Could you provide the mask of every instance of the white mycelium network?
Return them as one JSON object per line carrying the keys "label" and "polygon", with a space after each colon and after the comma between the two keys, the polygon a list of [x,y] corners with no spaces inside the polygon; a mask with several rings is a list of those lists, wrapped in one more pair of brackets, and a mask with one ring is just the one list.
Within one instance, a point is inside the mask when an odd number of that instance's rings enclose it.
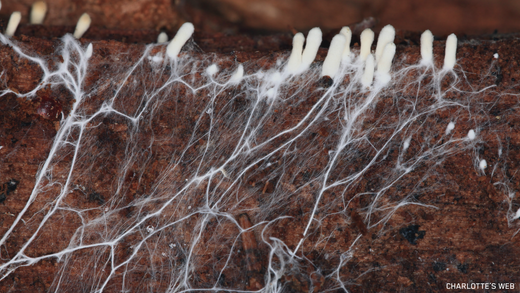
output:
{"label": "white mycelium network", "polygon": [[[398,210],[410,205],[431,209],[436,207],[417,199],[417,195],[428,193],[430,187],[420,184],[430,177],[442,178],[442,162],[450,156],[466,154],[478,162],[470,172],[479,172],[487,168],[486,158],[477,157],[476,149],[481,142],[467,128],[478,120],[462,121],[461,113],[477,114],[485,105],[476,97],[494,86],[483,84],[477,89],[467,88],[462,73],[453,69],[456,46],[449,39],[444,70],[428,65],[407,63],[390,39],[386,39],[378,65],[378,72],[389,80],[374,80],[375,59],[370,50],[374,32],[365,31],[361,37],[361,54],[357,48],[349,51],[348,31],[334,38],[323,68],[313,61],[321,42],[321,30],[312,29],[302,54],[303,34],[295,35],[293,53],[273,65],[260,68],[252,61],[239,64],[227,57],[197,53],[187,41],[193,33],[193,24],[184,24],[169,45],[154,44],[143,47],[138,59],[126,59],[129,52],[120,52],[125,58],[107,68],[91,68],[101,44],[82,45],[70,35],[64,36],[56,54],[60,61],[49,65],[49,57],[20,48],[19,44],[0,34],[0,42],[12,47],[18,56],[42,68],[42,80],[30,92],[20,93],[7,89],[0,92],[31,100],[39,90],[52,86],[53,92],[66,91],[74,101],[70,113],[63,117],[48,157],[37,174],[35,186],[26,205],[0,240],[2,248],[18,233],[25,233],[24,242],[14,254],[1,253],[0,278],[4,279],[21,267],[50,259],[58,261],[59,272],[48,292],[247,292],[230,284],[246,284],[246,274],[242,274],[244,261],[241,237],[255,230],[266,270],[261,272],[262,286],[255,292],[282,292],[286,275],[309,261],[319,274],[321,266],[305,256],[313,250],[324,251],[330,235],[320,235],[320,226],[333,217],[339,217],[338,222],[351,222],[348,214],[353,200],[364,197],[366,205],[356,208],[370,231],[382,229]],[[324,290],[348,289],[356,283],[341,274],[353,256],[361,234],[326,255],[338,267],[325,275]],[[75,228],[75,233],[64,235],[69,245],[44,254],[32,254],[29,249],[44,234],[53,233],[51,224]],[[423,60],[430,60],[432,37],[426,34],[421,49]],[[242,227],[235,219],[245,212],[251,217],[252,227]],[[334,77],[332,84],[326,87],[316,85],[322,73]],[[31,206],[40,209],[39,217],[27,218]],[[362,57],[341,62],[346,53]],[[411,186],[405,194],[396,191],[398,186]],[[361,187],[364,178],[372,178],[367,189]],[[91,72],[97,72],[95,82],[87,83]],[[437,120],[439,113],[451,115],[447,120]],[[509,219],[520,217],[510,207]],[[302,211],[302,218],[294,218],[293,210]],[[445,97],[463,91],[465,96]],[[442,77],[454,77],[445,84]],[[113,174],[109,177],[100,177],[100,173]]]}

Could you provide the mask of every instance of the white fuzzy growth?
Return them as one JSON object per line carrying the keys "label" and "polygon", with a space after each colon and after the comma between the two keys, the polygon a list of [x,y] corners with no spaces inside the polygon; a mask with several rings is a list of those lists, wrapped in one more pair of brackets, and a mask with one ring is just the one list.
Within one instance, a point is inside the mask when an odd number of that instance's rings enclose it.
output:
{"label": "white fuzzy growth", "polygon": [[352,36],[352,32],[350,28],[346,26],[341,29],[340,34],[341,34],[345,37],[346,41],[344,50],[342,55],[342,59],[345,60],[350,56],[350,45]]}
{"label": "white fuzzy growth", "polygon": [[475,139],[476,135],[474,130],[473,129],[469,130],[469,131],[467,135],[468,139],[473,140]]}
{"label": "white fuzzy growth", "polygon": [[395,36],[395,30],[393,26],[391,25],[386,25],[381,31],[378,38],[375,54],[375,58],[377,65],[378,66],[379,66],[379,62],[383,56],[386,45],[390,43],[393,43]]}
{"label": "white fuzzy growth", "polygon": [[293,38],[293,45],[290,57],[286,66],[286,71],[289,73],[294,74],[298,72],[300,68],[302,60],[302,56],[303,46],[305,39],[304,35],[301,33],[297,33]]}
{"label": "white fuzzy growth", "polygon": [[332,40],[329,49],[328,53],[324,61],[322,69],[322,76],[328,76],[334,78],[339,68],[346,42],[346,38],[341,34],[337,34]]}
{"label": "white fuzzy growth", "polygon": [[17,11],[11,14],[5,33],[5,35],[9,37],[13,36],[21,20],[21,12]]}
{"label": "white fuzzy growth", "polygon": [[217,65],[215,64],[213,64],[207,67],[209,68],[206,69],[206,73],[210,76],[214,76],[218,71],[219,70]]}
{"label": "white fuzzy growth", "polygon": [[88,60],[92,55],[93,53],[93,46],[91,42],[87,47],[86,52],[85,50],[85,55]]}
{"label": "white fuzzy growth", "polygon": [[454,122],[450,122],[446,128],[446,132],[445,132],[447,136],[454,128],[455,126],[455,123]]}
{"label": "white fuzzy growth", "polygon": [[244,75],[244,69],[242,64],[239,64],[237,70],[234,72],[229,81],[229,84],[239,84],[242,79]]}
{"label": "white fuzzy growth", "polygon": [[163,60],[163,56],[162,58],[159,54],[152,57],[152,56],[147,57],[149,58],[147,59],[150,60],[150,61],[158,64],[162,62]]}
{"label": "white fuzzy growth", "polygon": [[372,84],[374,73],[374,66],[375,66],[374,62],[374,58],[372,54],[369,54],[367,58],[366,57],[365,67],[361,82],[364,87],[368,87]]}
{"label": "white fuzzy growth", "polygon": [[47,10],[47,6],[45,2],[43,1],[38,1],[33,4],[31,11],[30,20],[31,25],[32,24],[42,24],[44,20]]}
{"label": "white fuzzy growth", "polygon": [[518,209],[514,217],[512,218],[515,220],[520,218],[520,209]]}
{"label": "white fuzzy growth", "polygon": [[73,36],[77,39],[81,38],[86,31],[87,31],[90,26],[91,22],[91,20],[90,16],[86,13],[83,13],[79,19],[74,32]]}
{"label": "white fuzzy growth", "polygon": [[158,36],[157,41],[158,44],[164,43],[168,42],[168,36],[165,32],[161,32]]}
{"label": "white fuzzy growth", "polygon": [[496,59],[500,58],[499,57],[499,54],[498,53],[494,53],[493,57]]}
{"label": "white fuzzy growth", "polygon": [[179,29],[177,33],[173,39],[171,41],[167,47],[167,53],[170,58],[175,59],[176,59],[182,48],[187,41],[192,35],[194,31],[194,27],[192,23],[186,22]]}
{"label": "white fuzzy growth", "polygon": [[374,32],[370,29],[366,29],[361,33],[360,38],[361,45],[360,50],[360,54],[359,58],[364,62],[371,53],[371,48],[374,38]]}
{"label": "white fuzzy growth", "polygon": [[409,138],[406,139],[403,144],[403,151],[406,151],[409,147],[411,140],[410,136]]}
{"label": "white fuzzy growth", "polygon": [[425,64],[430,63],[432,62],[433,58],[433,43],[434,39],[433,35],[430,30],[427,30],[422,33],[420,43],[421,41],[421,55],[422,59],[421,63]]}
{"label": "white fuzzy growth", "polygon": [[452,70],[456,62],[457,39],[457,38],[455,34],[450,34],[452,35],[449,35],[446,42],[445,55],[444,64],[443,69],[448,70]]}
{"label": "white fuzzy growth", "polygon": [[483,170],[487,168],[487,163],[485,159],[482,159],[479,164],[480,171],[481,170]]}
{"label": "white fuzzy growth", "polygon": [[390,71],[393,59],[395,55],[396,49],[396,47],[394,43],[388,43],[385,47],[383,52],[377,65],[377,72],[381,74],[388,74]]}
{"label": "white fuzzy growth", "polygon": [[307,37],[306,44],[305,48],[302,55],[301,67],[301,71],[304,71],[309,68],[309,67],[316,57],[317,53],[322,41],[322,33],[320,28],[317,27],[310,30]]}

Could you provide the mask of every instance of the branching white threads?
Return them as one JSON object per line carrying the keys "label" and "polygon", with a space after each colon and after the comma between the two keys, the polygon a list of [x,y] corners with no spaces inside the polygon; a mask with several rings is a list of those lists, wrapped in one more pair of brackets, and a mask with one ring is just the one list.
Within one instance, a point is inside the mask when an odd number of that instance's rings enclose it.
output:
{"label": "branching white threads", "polygon": [[470,130],[469,131],[467,135],[467,138],[470,140],[474,140],[476,136],[476,134],[474,130],[472,129]]}
{"label": "branching white threads", "polygon": [[487,168],[487,163],[485,159],[482,159],[479,163],[479,169],[483,171],[484,170]]}
{"label": "branching white threads", "polygon": [[453,69],[456,62],[457,41],[457,38],[455,34],[452,34],[448,36],[446,43],[445,56],[443,68],[445,70],[451,70]]}
{"label": "branching white threads", "polygon": [[30,20],[31,25],[32,24],[42,24],[44,20],[47,11],[47,7],[46,2],[42,1],[38,1],[33,4],[31,11]]}
{"label": "branching white threads", "polygon": [[83,13],[79,19],[77,24],[73,35],[76,39],[80,39],[88,29],[89,28],[91,23],[91,19],[89,15],[87,13]]}
{"label": "branching white threads", "polygon": [[350,28],[346,26],[341,29],[340,34],[342,34],[345,38],[346,39],[345,46],[342,56],[342,60],[345,61],[349,59],[350,57],[350,45],[352,36],[352,32]]}
{"label": "branching white threads", "polygon": [[449,123],[446,128],[445,134],[448,135],[455,127],[455,123],[453,122],[449,122]]}
{"label": "branching white threads", "polygon": [[360,49],[360,53],[359,58],[363,61],[367,60],[367,58],[370,54],[371,52],[371,48],[374,38],[374,32],[370,29],[366,29],[361,33],[360,38],[361,45]]}
{"label": "branching white threads", "polygon": [[322,33],[320,28],[317,27],[310,30],[307,37],[306,42],[305,48],[302,55],[300,71],[304,71],[308,69],[316,57],[317,53],[322,41]]}
{"label": "branching white threads", "polygon": [[168,36],[165,32],[161,32],[158,36],[157,41],[158,44],[164,43],[168,42]]}
{"label": "branching white threads", "polygon": [[[387,178],[370,191],[373,195],[365,205],[367,230],[373,231],[384,225],[401,207],[412,204],[433,208],[410,195],[429,191],[429,184],[415,184],[416,179],[428,179],[433,174],[443,176],[444,167],[431,171],[442,159],[474,151],[475,143],[462,134],[434,139],[445,124],[415,123],[416,119],[432,122],[449,107],[454,110],[446,130],[452,135],[456,121],[465,120],[466,110],[473,118],[475,136],[480,135],[478,128],[487,118],[479,114],[481,101],[462,95],[453,95],[454,103],[432,98],[471,88],[483,94],[489,93],[478,82],[473,88],[463,74],[453,86],[439,87],[439,77],[446,73],[400,62],[391,65],[394,86],[380,91],[377,73],[375,83],[369,90],[361,86],[362,73],[374,72],[374,55],[368,54],[366,64],[360,60],[342,65],[342,73],[349,82],[314,91],[316,78],[323,69],[316,66],[297,78],[286,78],[282,61],[267,69],[248,62],[219,72],[218,64],[227,68],[233,57],[215,57],[210,54],[192,54],[184,48],[176,63],[164,62],[166,46],[142,46],[143,55],[132,54],[135,62],[114,62],[108,69],[99,71],[99,81],[94,86],[86,77],[91,49],[67,34],[56,54],[63,56],[63,63],[47,67],[47,56],[30,55],[30,60],[43,68],[42,84],[35,85],[36,90],[52,85],[55,92],[67,87],[76,101],[70,114],[64,119],[48,157],[40,171],[27,207],[50,186],[60,186],[53,202],[41,212],[46,214],[38,230],[31,226],[22,248],[2,256],[4,261],[0,266],[0,279],[22,267],[47,259],[66,259],[54,277],[52,292],[105,291],[108,286],[126,287],[121,279],[130,279],[148,272],[165,277],[157,279],[157,292],[200,291],[210,282],[214,284],[212,291],[238,291],[241,284],[229,283],[225,289],[219,280],[219,273],[240,266],[241,259],[234,257],[241,246],[233,244],[247,228],[236,226],[235,215],[248,211],[253,206],[240,204],[261,194],[265,201],[254,208],[258,227],[284,228],[298,205],[315,206],[308,222],[320,229],[320,216],[345,210],[345,197],[360,195],[323,196],[324,192],[341,192],[346,185],[355,188],[358,181],[383,176]],[[291,251],[282,232],[276,240],[270,228],[265,228],[260,239],[268,268],[264,276],[266,287],[258,290],[264,292],[280,291],[289,262],[317,244],[304,234],[301,249]],[[92,214],[76,223],[77,233],[72,237],[67,232],[69,244],[51,253],[35,253],[29,257],[25,248],[33,246],[40,235],[53,232],[47,221],[65,210]],[[84,196],[74,184],[85,184],[83,177],[109,162],[120,170],[103,189],[106,204],[91,203],[87,206],[65,199],[75,197],[84,200]],[[357,237],[346,252],[338,245],[323,253],[337,265],[337,279],[328,273],[321,291],[347,286],[342,271],[353,254]],[[143,166],[144,172],[157,172],[157,179],[142,179],[150,188],[147,194],[125,203],[126,191],[137,178],[128,183],[126,175],[137,170],[131,166]],[[300,198],[300,188],[291,189],[293,179],[283,175],[303,168],[317,171],[304,177],[304,187],[317,197]],[[329,150],[324,153],[322,143],[309,143],[308,134],[323,127],[335,129],[338,135],[329,135]],[[32,213],[22,211],[17,221],[0,239],[0,245],[6,245],[6,239],[20,236],[23,218],[28,219]],[[249,182],[264,182],[281,175],[279,183],[243,193]],[[149,168],[152,159],[146,155],[151,148],[171,164]],[[401,97],[394,103],[386,103],[384,112],[374,111],[382,102],[381,95]],[[119,127],[132,124],[123,136],[98,125]],[[280,108],[298,107],[289,120],[278,114]],[[118,259],[120,241],[127,241],[130,253]],[[97,139],[105,133],[119,137],[120,141],[115,143]],[[119,209],[127,206],[135,210],[121,221]],[[208,273],[209,279],[202,284],[191,276]],[[395,164],[388,154],[397,147],[401,151]],[[345,168],[343,163],[359,159],[359,168]],[[411,191],[392,191],[394,186],[409,184]],[[476,172],[482,174],[479,165],[481,158],[470,161]],[[431,80],[416,75],[417,71],[435,75]],[[227,259],[216,267],[204,265]],[[174,148],[164,148],[165,142],[179,145]],[[515,214],[514,205],[508,213],[509,221]],[[118,156],[106,151],[107,142]],[[315,241],[327,241],[329,236],[324,234]],[[364,170],[375,169],[382,171],[372,175]],[[317,270],[331,266],[315,263]],[[316,164],[316,158],[323,159],[328,164]],[[222,224],[207,226],[213,219]],[[68,135],[75,128],[81,135]],[[365,84],[369,88],[373,81],[371,76]],[[267,175],[256,175],[269,167]],[[297,219],[290,225],[301,225],[301,220]],[[127,53],[124,48],[113,57]],[[104,117],[108,115],[114,118],[108,123]],[[74,253],[80,250],[89,252],[81,255]],[[66,168],[54,167],[66,162]],[[295,102],[312,106],[299,107]],[[500,164],[490,164],[490,170]],[[76,152],[77,158],[67,155]]]}
{"label": "branching white threads", "polygon": [[244,73],[244,69],[242,64],[239,64],[237,69],[236,70],[230,78],[228,82],[229,84],[234,85],[239,84],[242,79],[243,79]]}
{"label": "branching white threads", "polygon": [[206,73],[210,76],[211,76],[211,77],[215,75],[218,71],[219,70],[217,65],[215,64],[213,64],[207,67],[209,68],[206,69]]}
{"label": "branching white threads", "polygon": [[21,12],[17,11],[11,14],[5,33],[6,36],[11,37],[13,36],[21,20]]}
{"label": "branching white threads", "polygon": [[377,66],[379,66],[379,62],[382,57],[384,51],[387,44],[392,43],[393,43],[395,36],[395,30],[393,26],[391,25],[386,25],[381,31],[378,38],[375,54],[375,59]]}
{"label": "branching white threads", "polygon": [[185,22],[179,29],[177,33],[173,39],[171,41],[167,47],[167,53],[170,58],[175,59],[177,58],[181,50],[184,45],[192,35],[194,31],[194,27],[192,23],[188,22]]}
{"label": "branching white threads", "polygon": [[365,66],[362,78],[362,83],[363,87],[370,87],[373,81],[374,71],[375,64],[374,63],[374,58],[372,54],[369,54],[367,58],[366,59]]}
{"label": "branching white threads", "polygon": [[286,66],[286,71],[291,74],[296,74],[300,69],[302,60],[302,56],[303,46],[305,39],[304,35],[302,33],[298,33],[294,35],[293,39],[291,55],[290,56],[288,62]]}
{"label": "branching white threads", "polygon": [[341,34],[337,34],[332,40],[329,49],[328,53],[323,63],[322,72],[321,76],[328,76],[334,78],[339,68],[342,59],[342,55],[345,47],[346,42],[346,38]]}
{"label": "branching white threads", "polygon": [[421,41],[421,46],[420,48],[422,60],[421,59],[421,64],[430,64],[433,60],[433,43],[434,39],[433,35],[430,30],[427,30],[422,33],[420,43]]}
{"label": "branching white threads", "polygon": [[394,56],[396,51],[396,47],[394,43],[388,43],[385,47],[382,55],[378,63],[377,68],[378,77],[380,81],[383,85],[389,82],[391,78],[390,74],[389,74]]}

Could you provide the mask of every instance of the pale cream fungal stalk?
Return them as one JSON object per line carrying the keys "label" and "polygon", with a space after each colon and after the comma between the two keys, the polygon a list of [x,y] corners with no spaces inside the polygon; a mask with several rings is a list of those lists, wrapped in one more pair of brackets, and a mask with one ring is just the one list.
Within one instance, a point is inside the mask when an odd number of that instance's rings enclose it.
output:
{"label": "pale cream fungal stalk", "polygon": [[332,40],[329,49],[328,53],[323,63],[322,72],[321,76],[328,76],[333,79],[339,68],[342,59],[342,55],[345,47],[346,42],[346,38],[341,34],[337,34]]}
{"label": "pale cream fungal stalk", "polygon": [[361,83],[362,82],[363,87],[368,87],[372,84],[374,73],[374,68],[375,66],[374,61],[374,57],[371,53],[366,57],[365,68],[362,77]]}
{"label": "pale cream fungal stalk", "polygon": [[157,41],[158,44],[164,43],[168,42],[168,36],[165,32],[161,32],[158,36]]}
{"label": "pale cream fungal stalk", "polygon": [[188,22],[185,22],[179,29],[177,33],[167,46],[167,53],[170,58],[175,59],[177,58],[181,50],[184,45],[192,35],[194,31],[194,27],[192,23]]}
{"label": "pale cream fungal stalk", "polygon": [[305,41],[305,37],[302,33],[298,33],[294,35],[293,40],[291,55],[290,56],[288,62],[286,66],[286,71],[291,74],[295,74],[299,71],[301,66],[302,58],[303,45]]}
{"label": "pale cream fungal stalk", "polygon": [[87,47],[86,52],[85,50],[85,55],[88,60],[92,55],[93,53],[93,46],[91,42]]}
{"label": "pale cream fungal stalk", "polygon": [[311,65],[315,58],[322,41],[322,33],[320,28],[316,27],[309,31],[306,41],[305,49],[304,50],[302,56],[301,71],[305,71]]}
{"label": "pale cream fungal stalk", "polygon": [[422,60],[421,63],[425,64],[427,63],[431,63],[433,59],[433,42],[434,38],[433,35],[430,30],[427,30],[422,33],[420,41],[421,42],[421,46],[420,48]]}
{"label": "pale cream fungal stalk", "polygon": [[30,18],[30,23],[33,24],[42,24],[44,20],[47,10],[47,4],[43,1],[36,1],[32,6]]}
{"label": "pale cream fungal stalk", "polygon": [[385,47],[383,52],[377,65],[377,72],[379,76],[381,82],[385,84],[389,82],[391,78],[389,73],[391,68],[392,62],[395,55],[396,49],[396,47],[394,43],[388,43]]}
{"label": "pale cream fungal stalk", "polygon": [[347,60],[350,56],[350,45],[352,36],[352,32],[350,28],[346,26],[340,30],[340,34],[341,34],[345,37],[346,41],[344,51],[343,50],[342,58],[343,60]]}
{"label": "pale cream fungal stalk", "polygon": [[453,69],[456,62],[457,39],[457,38],[455,34],[450,34],[452,35],[449,35],[446,42],[445,55],[444,64],[443,69],[447,70],[451,70]]}
{"label": "pale cream fungal stalk", "polygon": [[13,36],[21,20],[21,12],[17,11],[11,14],[7,27],[5,31],[5,35],[9,37]]}
{"label": "pale cream fungal stalk", "polygon": [[366,29],[361,33],[360,38],[361,45],[359,58],[364,62],[371,53],[371,48],[374,38],[374,32],[370,29]]}
{"label": "pale cream fungal stalk", "polygon": [[91,19],[89,15],[87,13],[83,13],[79,19],[76,26],[73,36],[77,39],[81,38],[88,29],[89,28],[91,23]]}
{"label": "pale cream fungal stalk", "polygon": [[379,62],[382,56],[384,51],[387,44],[392,43],[394,42],[395,36],[395,30],[393,26],[391,25],[386,25],[381,31],[378,38],[375,54],[375,59],[377,66],[379,66]]}

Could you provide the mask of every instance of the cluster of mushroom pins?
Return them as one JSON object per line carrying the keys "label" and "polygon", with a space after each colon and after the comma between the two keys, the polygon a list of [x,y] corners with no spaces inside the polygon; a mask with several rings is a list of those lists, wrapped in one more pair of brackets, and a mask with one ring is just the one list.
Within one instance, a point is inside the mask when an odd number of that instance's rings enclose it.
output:
{"label": "cluster of mushroom pins", "polygon": [[[391,79],[389,74],[396,47],[393,42],[395,37],[395,30],[393,26],[387,25],[381,31],[378,38],[375,54],[372,54],[371,49],[375,34],[371,29],[365,29],[360,36],[361,45],[358,59],[365,62],[362,80],[363,86],[368,87],[372,84],[375,71],[384,85]],[[297,33],[293,39],[293,47],[285,69],[286,73],[295,75],[306,71],[314,60],[322,41],[322,31],[317,27],[310,30],[306,40],[302,33]],[[349,27],[343,27],[339,33],[333,37],[326,58],[323,63],[321,75],[334,78],[342,62],[347,62],[351,61],[350,46],[352,33]],[[182,25],[175,36],[168,45],[167,52],[169,57],[175,59],[184,45],[194,32],[194,25],[188,22]],[[456,62],[457,37],[452,33],[447,39],[443,70],[452,70]],[[431,63],[433,58],[433,34],[427,29],[421,36],[421,51],[422,63]],[[30,17],[30,24],[42,24],[47,11],[47,4],[43,1],[36,1],[32,7]],[[91,23],[91,18],[87,13],[83,13],[77,23],[73,36],[77,39],[81,38],[88,29]],[[12,12],[4,35],[10,37],[14,35],[22,17],[20,11]],[[168,37],[165,32],[161,32],[158,37],[157,43],[168,43]],[[243,72],[243,68],[236,73]],[[303,47],[305,42],[305,50]]]}

